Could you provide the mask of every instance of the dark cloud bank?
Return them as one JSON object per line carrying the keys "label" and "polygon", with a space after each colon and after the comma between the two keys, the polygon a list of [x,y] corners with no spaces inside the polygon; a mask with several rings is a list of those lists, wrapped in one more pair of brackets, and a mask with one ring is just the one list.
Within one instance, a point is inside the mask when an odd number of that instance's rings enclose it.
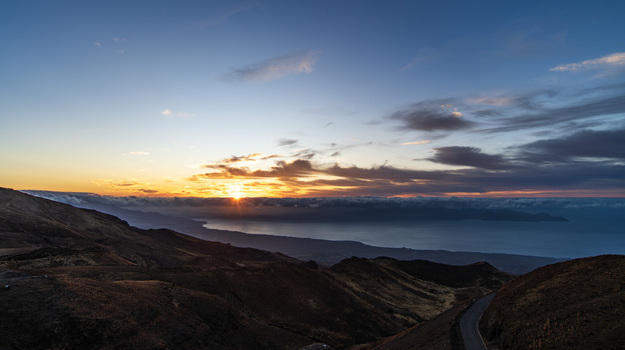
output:
{"label": "dark cloud bank", "polygon": [[565,217],[549,214],[549,212],[560,213],[567,210],[588,208],[604,210],[625,210],[625,200],[618,198],[474,198],[440,197],[390,198],[372,197],[331,197],[309,198],[246,198],[237,203],[229,198],[208,198],[186,197],[167,198],[161,197],[115,197],[84,193],[53,192],[45,191],[23,191],[30,194],[77,206],[106,211],[112,208],[129,208],[136,210],[175,213],[188,217],[201,214],[202,217],[221,219],[290,222],[391,222],[431,220],[468,220],[507,221],[567,221]]}

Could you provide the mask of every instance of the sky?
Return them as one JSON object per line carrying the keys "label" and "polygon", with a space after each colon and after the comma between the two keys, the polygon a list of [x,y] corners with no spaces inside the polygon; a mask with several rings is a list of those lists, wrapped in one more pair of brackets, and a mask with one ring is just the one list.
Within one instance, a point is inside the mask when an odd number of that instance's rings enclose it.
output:
{"label": "sky", "polygon": [[625,196],[625,1],[323,1],[57,1],[5,0],[0,3],[0,186],[17,189],[87,192],[112,195],[231,197],[401,196],[580,197]]}

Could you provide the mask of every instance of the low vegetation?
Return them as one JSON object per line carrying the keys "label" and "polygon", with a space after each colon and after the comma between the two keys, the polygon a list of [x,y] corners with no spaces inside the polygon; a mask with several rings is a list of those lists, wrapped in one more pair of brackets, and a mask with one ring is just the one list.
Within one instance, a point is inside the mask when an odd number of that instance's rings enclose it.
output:
{"label": "low vegetation", "polygon": [[482,319],[483,333],[501,349],[625,349],[625,256],[607,255],[569,261],[540,268],[506,285],[499,291]]}

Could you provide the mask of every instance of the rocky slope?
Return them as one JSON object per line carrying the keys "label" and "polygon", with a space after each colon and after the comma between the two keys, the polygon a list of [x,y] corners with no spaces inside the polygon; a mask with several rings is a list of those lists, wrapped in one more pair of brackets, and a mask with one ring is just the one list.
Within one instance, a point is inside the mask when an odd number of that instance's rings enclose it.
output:
{"label": "rocky slope", "polygon": [[486,265],[452,266],[421,261],[398,261],[390,258],[346,260],[330,268],[320,270],[284,255],[201,240],[167,230],[143,230],[131,227],[115,217],[90,210],[80,209],[6,189],[0,189],[0,283],[7,288],[0,289],[0,343],[4,348],[29,349],[58,348],[125,348],[296,349],[314,343],[325,343],[339,349],[369,345],[426,321],[475,297],[497,288],[511,277]]}
{"label": "rocky slope", "polygon": [[544,267],[525,275],[505,286],[499,291],[482,319],[483,333],[501,349],[625,349],[625,256],[607,255],[569,261]]}

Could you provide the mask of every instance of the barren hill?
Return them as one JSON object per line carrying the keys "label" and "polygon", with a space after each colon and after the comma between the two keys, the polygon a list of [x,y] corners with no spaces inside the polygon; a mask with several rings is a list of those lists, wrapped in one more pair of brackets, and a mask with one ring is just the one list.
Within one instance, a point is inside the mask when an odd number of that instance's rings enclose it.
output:
{"label": "barren hill", "polygon": [[488,266],[452,266],[421,261],[403,262],[388,258],[373,259],[348,259],[329,269],[318,270],[285,255],[200,240],[168,230],[145,230],[134,228],[115,217],[90,210],[80,209],[6,189],[0,189],[0,284],[8,286],[0,291],[0,344],[7,349],[89,348],[296,349],[314,343],[325,343],[339,349],[373,343],[431,319],[445,311],[498,287],[511,277]]}
{"label": "barren hill", "polygon": [[487,334],[489,339],[498,343],[500,349],[625,349],[625,256],[607,255],[569,261],[540,268],[506,285],[499,291],[482,319],[483,334]]}

